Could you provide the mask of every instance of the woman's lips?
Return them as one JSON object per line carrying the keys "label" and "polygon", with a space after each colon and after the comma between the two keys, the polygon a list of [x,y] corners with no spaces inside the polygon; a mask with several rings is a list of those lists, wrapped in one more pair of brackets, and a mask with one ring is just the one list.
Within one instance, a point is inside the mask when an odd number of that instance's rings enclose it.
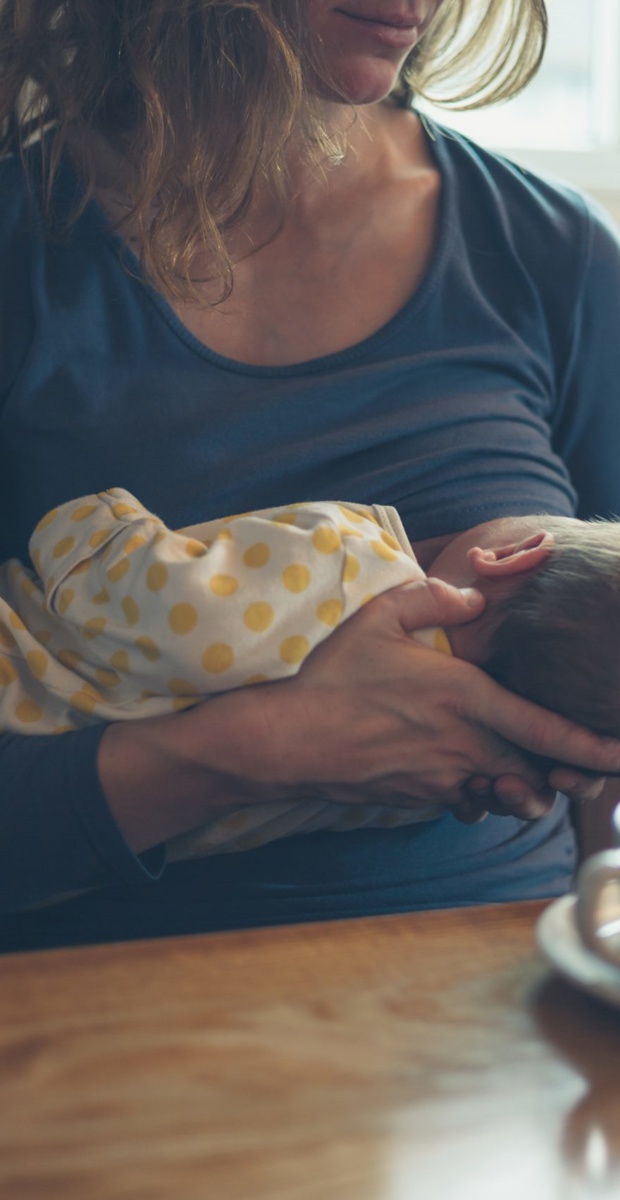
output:
{"label": "woman's lips", "polygon": [[347,12],[346,10],[336,9],[340,15],[355,23],[361,33],[374,40],[397,49],[412,47],[418,39],[419,35],[418,26],[411,17],[398,14],[388,14],[382,13],[376,16],[370,16]]}

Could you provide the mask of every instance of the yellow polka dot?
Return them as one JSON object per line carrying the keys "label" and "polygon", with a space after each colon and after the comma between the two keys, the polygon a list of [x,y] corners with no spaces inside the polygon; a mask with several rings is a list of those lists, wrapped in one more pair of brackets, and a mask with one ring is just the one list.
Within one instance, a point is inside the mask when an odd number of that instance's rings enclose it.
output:
{"label": "yellow polka dot", "polygon": [[399,826],[407,822],[401,813],[387,811],[379,816],[379,824],[383,827],[387,828]]}
{"label": "yellow polka dot", "polygon": [[155,545],[165,539],[167,535],[167,531],[163,530],[158,531],[153,537],[153,544]]}
{"label": "yellow polka dot", "polygon": [[0,686],[7,686],[17,678],[17,673],[11,660],[1,655],[0,660]]}
{"label": "yellow polka dot", "polygon": [[99,698],[83,688],[82,690],[71,695],[70,702],[71,707],[80,712],[87,714],[91,714],[94,710]]}
{"label": "yellow polka dot", "polygon": [[158,661],[161,656],[159,648],[154,640],[146,636],[141,636],[136,638],[134,643],[136,647],[144,656],[149,661],[153,662]]}
{"label": "yellow polka dot", "polygon": [[116,651],[111,655],[109,660],[112,667],[117,671],[128,672],[130,667],[130,663],[129,656],[126,650],[122,649],[117,651]]}
{"label": "yellow polka dot", "polygon": [[173,711],[181,711],[194,706],[199,702],[199,697],[195,696],[193,697],[177,697],[172,702],[172,707]]}
{"label": "yellow polka dot", "polygon": [[25,595],[31,596],[36,593],[38,589],[32,580],[28,577],[24,577],[21,582],[21,588]]}
{"label": "yellow polka dot", "polygon": [[198,621],[198,614],[194,606],[187,603],[180,603],[173,606],[170,611],[168,617],[168,623],[173,632],[180,634],[187,634],[193,631]]}
{"label": "yellow polka dot", "polygon": [[383,542],[389,547],[397,551],[401,550],[400,544],[394,536],[385,530],[382,530],[380,535]]}
{"label": "yellow polka dot", "polygon": [[269,628],[273,621],[274,617],[274,612],[272,606],[266,602],[258,601],[249,606],[244,613],[243,620],[246,627],[254,632],[261,632]]}
{"label": "yellow polka dot", "polygon": [[109,538],[111,531],[110,529],[103,529],[95,532],[88,538],[89,545],[94,548],[97,548]]}
{"label": "yellow polka dot", "polygon": [[286,664],[297,664],[303,661],[310,649],[310,644],[307,638],[302,635],[294,635],[284,640],[280,646],[280,657]]}
{"label": "yellow polka dot", "polygon": [[51,632],[44,630],[34,632],[33,636],[41,645],[47,646],[51,640],[52,636]]}
{"label": "yellow polka dot", "polygon": [[363,518],[360,514],[353,510],[341,504],[339,507],[344,516],[352,522],[354,523],[358,523],[362,522]]}
{"label": "yellow polka dot", "polygon": [[397,556],[396,552],[393,550],[383,542],[379,541],[372,541],[370,545],[375,554],[380,558],[387,561],[393,561]]}
{"label": "yellow polka dot", "polygon": [[215,574],[209,581],[210,590],[217,596],[226,597],[234,594],[238,589],[239,585],[237,580],[232,576],[225,574]]}
{"label": "yellow polka dot", "polygon": [[352,582],[357,578],[360,572],[360,565],[359,561],[354,555],[347,553],[345,557],[345,560],[343,572],[343,581],[347,583]]}
{"label": "yellow polka dot", "polygon": [[105,628],[106,624],[106,618],[102,617],[94,617],[86,621],[82,628],[82,635],[87,640],[92,640],[101,634]]}
{"label": "yellow polka dot", "polygon": [[247,814],[243,813],[237,813],[223,819],[220,823],[221,828],[230,831],[238,831],[247,827],[248,819]]}
{"label": "yellow polka dot", "polygon": [[58,508],[55,508],[46,514],[37,524],[35,532],[45,529],[51,524],[58,514]]}
{"label": "yellow polka dot", "polygon": [[379,525],[379,521],[372,511],[365,509],[367,510],[363,510],[363,517],[367,520],[371,521],[374,525]]}
{"label": "yellow polka dot", "polygon": [[107,572],[107,579],[112,583],[118,583],[125,575],[131,566],[128,558],[123,558],[113,565]]}
{"label": "yellow polka dot", "polygon": [[269,682],[269,677],[265,675],[260,674],[256,674],[247,678],[243,682],[243,686],[251,686],[267,682]]}
{"label": "yellow polka dot", "polygon": [[185,544],[185,550],[187,554],[193,557],[203,557],[207,552],[207,548],[205,544],[196,539],[188,539]]}
{"label": "yellow polka dot", "polygon": [[0,646],[7,649],[12,647],[16,644],[14,636],[10,632],[4,623],[0,622]]}
{"label": "yellow polka dot", "polygon": [[452,648],[445,632],[441,629],[437,629],[434,636],[434,648],[440,652],[452,656]]}
{"label": "yellow polka dot", "polygon": [[75,545],[75,538],[67,536],[58,541],[53,548],[53,558],[58,559],[64,557],[72,550]]}
{"label": "yellow polka dot", "polygon": [[168,690],[173,694],[182,696],[198,694],[195,685],[185,680],[176,678],[168,681]]}
{"label": "yellow polka dot", "polygon": [[58,610],[61,615],[65,614],[75,597],[75,592],[70,589],[64,589],[60,594],[58,602]]}
{"label": "yellow polka dot", "polygon": [[138,513],[138,510],[133,506],[124,502],[120,502],[115,504],[110,508],[115,518],[120,519],[126,516]]}
{"label": "yellow polka dot", "polygon": [[89,504],[78,507],[71,515],[71,520],[74,522],[80,522],[86,519],[90,516],[97,510],[97,506],[94,504]]}
{"label": "yellow polka dot", "polygon": [[243,561],[246,566],[250,568],[261,568],[267,564],[271,556],[271,551],[269,546],[264,542],[257,542],[247,548],[243,556]]}
{"label": "yellow polka dot", "polygon": [[233,537],[232,532],[228,529],[222,529],[218,534],[215,540],[216,542],[221,541],[232,541]]}
{"label": "yellow polka dot", "polygon": [[121,602],[121,608],[122,610],[128,625],[134,625],[138,623],[140,619],[140,615],[139,608],[134,599],[130,597],[126,597]]}
{"label": "yellow polka dot", "polygon": [[219,674],[228,671],[233,664],[234,660],[234,654],[231,646],[224,643],[214,643],[206,648],[202,656],[202,665],[207,672]]}
{"label": "yellow polka dot", "polygon": [[92,597],[92,602],[97,605],[104,604],[110,602],[111,597],[108,591],[104,588],[102,589]]}
{"label": "yellow polka dot", "polygon": [[56,657],[59,662],[68,669],[74,670],[81,660],[81,656],[75,651],[68,649],[62,649],[57,652]]}
{"label": "yellow polka dot", "polygon": [[163,563],[155,562],[148,569],[146,576],[147,587],[153,592],[157,592],[163,588],[168,581],[169,575],[167,567]]}
{"label": "yellow polka dot", "polygon": [[360,603],[362,607],[376,598],[376,593],[367,593],[362,599]]}
{"label": "yellow polka dot", "polygon": [[32,650],[27,653],[26,660],[31,673],[36,679],[41,679],[45,673],[49,664],[48,656],[41,650]]}
{"label": "yellow polka dot", "polygon": [[24,623],[16,612],[12,610],[10,613],[9,618],[10,624],[16,629],[20,631],[26,630]]}
{"label": "yellow polka dot", "polygon": [[106,688],[115,688],[120,684],[121,680],[119,675],[114,670],[103,668],[98,668],[95,672],[96,679],[100,686]]}
{"label": "yellow polka dot", "polygon": [[15,714],[20,722],[27,724],[34,723],[40,720],[43,716],[43,712],[39,705],[30,700],[22,700],[16,707]]}
{"label": "yellow polka dot", "polygon": [[362,531],[353,529],[349,527],[342,525],[338,525],[339,531],[343,536],[358,538],[363,538],[364,534]]}
{"label": "yellow polka dot", "polygon": [[271,519],[273,523],[293,525],[296,523],[296,513],[289,509],[289,510],[279,513],[272,517]]}
{"label": "yellow polka dot", "polygon": [[300,563],[292,563],[283,570],[282,575],[282,579],[285,587],[292,593],[300,593],[306,590],[311,581],[311,572],[308,567]]}
{"label": "yellow polka dot", "polygon": [[128,555],[133,553],[137,549],[146,544],[147,539],[141,535],[135,534],[129,538],[122,548],[124,554]]}
{"label": "yellow polka dot", "polygon": [[341,539],[337,530],[330,526],[319,526],[312,535],[312,542],[316,550],[320,553],[329,555],[335,553],[341,546]]}
{"label": "yellow polka dot", "polygon": [[90,569],[92,561],[91,559],[85,559],[76,565],[70,572],[69,577],[73,577],[75,575],[81,575],[86,573]]}
{"label": "yellow polka dot", "polygon": [[334,627],[341,621],[344,606],[341,600],[336,599],[332,599],[323,602],[317,607],[316,614],[319,620],[325,624]]}
{"label": "yellow polka dot", "polygon": [[72,724],[66,724],[57,727],[52,731],[53,735],[66,733],[75,731],[76,726]]}

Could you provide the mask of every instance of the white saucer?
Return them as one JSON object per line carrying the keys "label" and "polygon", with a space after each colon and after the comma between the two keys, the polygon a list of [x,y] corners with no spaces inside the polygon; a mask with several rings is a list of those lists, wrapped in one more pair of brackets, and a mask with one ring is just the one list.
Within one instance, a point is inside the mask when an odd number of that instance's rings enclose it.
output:
{"label": "white saucer", "polygon": [[551,903],[538,920],[536,928],[537,941],[544,955],[566,979],[606,1002],[620,1008],[620,965],[616,967],[599,957],[585,946],[577,929],[575,918],[576,896],[572,894],[560,898]]}

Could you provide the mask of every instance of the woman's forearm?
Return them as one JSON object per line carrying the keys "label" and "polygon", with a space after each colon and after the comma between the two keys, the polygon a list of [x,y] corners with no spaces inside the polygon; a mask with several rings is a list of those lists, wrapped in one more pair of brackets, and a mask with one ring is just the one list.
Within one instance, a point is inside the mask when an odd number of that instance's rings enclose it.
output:
{"label": "woman's forearm", "polygon": [[252,688],[222,695],[181,714],[144,720],[119,722],[108,727],[99,745],[97,764],[101,785],[112,814],[129,847],[137,854],[248,804],[295,798],[295,780],[283,784],[270,764],[271,739],[263,718],[263,691],[274,692],[280,685],[274,684],[265,689]]}

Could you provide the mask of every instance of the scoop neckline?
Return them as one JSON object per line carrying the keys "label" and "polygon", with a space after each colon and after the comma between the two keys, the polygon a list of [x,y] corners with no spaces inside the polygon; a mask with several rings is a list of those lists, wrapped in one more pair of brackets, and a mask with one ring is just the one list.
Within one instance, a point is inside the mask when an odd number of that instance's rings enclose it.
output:
{"label": "scoop neckline", "polygon": [[[218,353],[199,339],[185,326],[170,304],[153,286],[145,276],[138,258],[113,227],[103,208],[93,196],[84,208],[83,217],[91,217],[116,257],[120,269],[129,268],[130,275],[146,294],[174,334],[196,355],[221,369],[234,373],[261,378],[280,378],[306,376],[355,363],[396,336],[404,325],[427,304],[438,285],[450,252],[456,225],[454,218],[455,192],[450,162],[441,141],[447,132],[424,114],[414,110],[441,179],[435,243],[427,269],[421,282],[400,310],[375,332],[351,346],[324,356],[284,365],[262,365],[246,363]],[[64,160],[77,188],[83,191],[83,184],[71,161]]]}

